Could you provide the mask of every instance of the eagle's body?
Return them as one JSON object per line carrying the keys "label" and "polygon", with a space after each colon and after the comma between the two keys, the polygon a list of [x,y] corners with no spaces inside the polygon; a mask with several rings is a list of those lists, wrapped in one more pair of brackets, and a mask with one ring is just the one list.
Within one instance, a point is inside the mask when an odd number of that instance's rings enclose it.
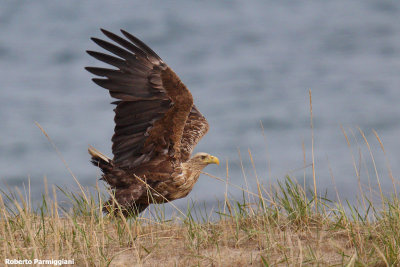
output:
{"label": "eagle's body", "polygon": [[115,210],[119,204],[125,216],[138,214],[142,211],[151,203],[161,203],[185,197],[192,189],[198,179],[202,169],[210,163],[219,163],[217,158],[205,153],[199,153],[191,158],[192,151],[198,142],[207,132],[209,128],[208,122],[193,104],[193,98],[190,92],[175,73],[163,62],[159,56],[146,45],[135,37],[126,32],[122,31],[127,40],[107,31],[101,30],[104,34],[120,46],[95,38],[91,38],[95,43],[119,57],[88,50],[88,54],[117,68],[111,69],[92,67],[85,68],[90,72],[106,79],[92,79],[95,83],[109,90],[111,96],[117,99],[115,111],[115,132],[112,139],[113,143],[112,150],[115,158],[110,159],[92,147],[89,148],[93,163],[101,168],[103,174],[103,178],[115,192],[115,198],[110,198],[104,209],[109,212]]}

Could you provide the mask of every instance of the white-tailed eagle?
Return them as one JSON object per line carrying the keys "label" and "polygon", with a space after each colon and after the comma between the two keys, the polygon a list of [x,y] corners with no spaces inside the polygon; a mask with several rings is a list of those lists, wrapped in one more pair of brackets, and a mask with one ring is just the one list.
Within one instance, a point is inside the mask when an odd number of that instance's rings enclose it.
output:
{"label": "white-tailed eagle", "polygon": [[173,71],[154,51],[137,38],[121,29],[124,38],[102,29],[101,31],[114,43],[95,38],[91,38],[95,43],[115,55],[91,51],[86,51],[89,55],[115,68],[85,67],[90,73],[104,78],[94,78],[93,81],[98,85],[109,90],[110,95],[115,99],[115,128],[112,140],[113,160],[107,157],[92,147],[89,147],[89,152],[92,157],[92,163],[100,168],[103,173],[102,177],[110,186],[115,194],[104,206],[104,211],[118,214],[118,204],[124,216],[134,216],[140,213],[152,203],[162,203],[185,197],[192,189],[198,179],[202,169],[212,163],[219,164],[218,158],[205,153],[198,153],[191,157],[192,151],[201,138],[206,134],[209,128],[207,121],[193,103],[193,98],[190,92]]}

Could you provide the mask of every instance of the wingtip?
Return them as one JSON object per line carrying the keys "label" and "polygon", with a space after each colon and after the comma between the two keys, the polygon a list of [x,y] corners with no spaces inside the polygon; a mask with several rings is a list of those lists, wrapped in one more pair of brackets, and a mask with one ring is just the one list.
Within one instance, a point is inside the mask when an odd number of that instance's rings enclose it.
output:
{"label": "wingtip", "polygon": [[91,73],[97,75],[93,72],[96,70],[93,70],[97,67],[93,67],[88,66],[84,67],[85,70]]}
{"label": "wingtip", "polygon": [[95,37],[91,37],[90,39],[95,43],[100,46],[101,46],[101,45],[104,41],[100,39]]}
{"label": "wingtip", "polygon": [[103,80],[105,79],[95,78],[90,79],[96,84],[102,87],[104,87],[103,83],[101,83],[105,81]]}
{"label": "wingtip", "polygon": [[101,53],[96,51],[90,50],[86,50],[86,53],[91,56],[95,58],[97,58]]}
{"label": "wingtip", "polygon": [[100,30],[103,34],[107,35],[107,34],[111,33],[111,32],[103,28],[100,28]]}
{"label": "wingtip", "polygon": [[132,38],[132,37],[136,39],[137,39],[137,38],[128,32],[123,29],[120,29],[121,33],[126,37],[128,38]]}
{"label": "wingtip", "polygon": [[86,53],[92,56],[94,56],[92,55],[97,52],[90,50],[86,50]]}

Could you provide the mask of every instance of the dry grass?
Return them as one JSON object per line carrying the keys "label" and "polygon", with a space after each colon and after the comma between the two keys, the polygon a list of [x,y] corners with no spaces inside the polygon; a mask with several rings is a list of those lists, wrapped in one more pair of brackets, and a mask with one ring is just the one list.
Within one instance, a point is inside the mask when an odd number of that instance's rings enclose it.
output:
{"label": "dry grass", "polygon": [[[152,216],[140,217],[134,220],[115,219],[102,214],[100,205],[102,197],[84,192],[80,194],[73,194],[62,191],[70,200],[73,205],[71,210],[65,211],[59,207],[55,196],[44,198],[42,204],[34,211],[23,194],[12,195],[4,192],[0,205],[0,262],[4,263],[5,259],[73,259],[78,266],[245,266],[253,265],[260,266],[395,266],[400,264],[400,211],[398,198],[384,199],[384,210],[376,209],[370,203],[367,211],[360,212],[354,207],[349,206],[349,211],[338,205],[334,205],[321,198],[316,209],[314,199],[307,198],[303,188],[289,178],[267,192],[261,185],[256,197],[252,193],[241,201],[224,200],[224,210],[218,212],[219,219],[211,221],[202,216],[202,210],[189,209],[172,221],[162,221],[164,214],[158,209],[152,209]],[[248,203],[245,199],[253,199],[253,203]]]}

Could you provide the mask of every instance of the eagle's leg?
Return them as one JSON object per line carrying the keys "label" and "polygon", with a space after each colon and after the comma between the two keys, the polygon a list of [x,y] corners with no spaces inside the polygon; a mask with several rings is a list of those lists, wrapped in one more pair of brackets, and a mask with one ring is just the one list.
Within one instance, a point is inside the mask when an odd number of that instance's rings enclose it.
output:
{"label": "eagle's leg", "polygon": [[136,217],[150,205],[146,203],[136,203],[121,205],[121,203],[118,207],[118,204],[113,200],[111,199],[105,203],[103,207],[103,211],[116,217],[120,216],[121,212],[125,218],[132,217]]}

